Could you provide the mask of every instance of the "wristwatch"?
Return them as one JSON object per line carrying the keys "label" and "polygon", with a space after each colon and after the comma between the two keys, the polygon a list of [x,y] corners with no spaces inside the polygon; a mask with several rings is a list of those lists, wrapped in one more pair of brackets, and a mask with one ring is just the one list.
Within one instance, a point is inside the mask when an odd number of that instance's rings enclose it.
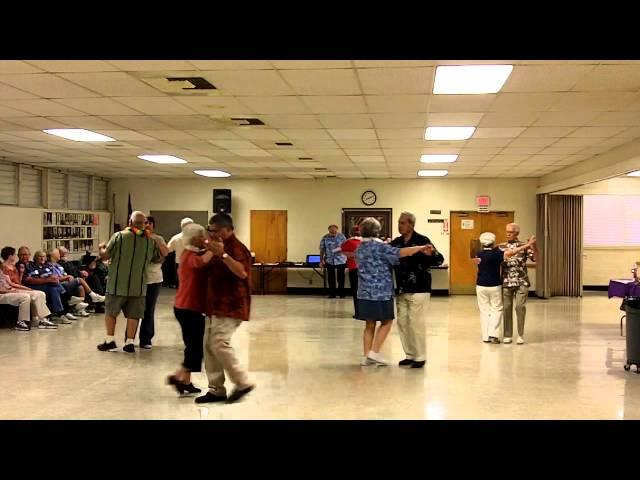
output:
{"label": "wristwatch", "polygon": [[221,257],[222,257],[223,260],[228,258],[230,256],[226,253],[227,252],[223,253]]}

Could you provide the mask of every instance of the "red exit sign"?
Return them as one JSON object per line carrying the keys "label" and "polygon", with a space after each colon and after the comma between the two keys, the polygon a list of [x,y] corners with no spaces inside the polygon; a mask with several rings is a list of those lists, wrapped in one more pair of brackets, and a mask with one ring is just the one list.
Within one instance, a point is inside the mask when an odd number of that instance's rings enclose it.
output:
{"label": "red exit sign", "polygon": [[486,207],[490,206],[490,197],[488,196],[477,196],[476,199],[478,208],[479,207]]}

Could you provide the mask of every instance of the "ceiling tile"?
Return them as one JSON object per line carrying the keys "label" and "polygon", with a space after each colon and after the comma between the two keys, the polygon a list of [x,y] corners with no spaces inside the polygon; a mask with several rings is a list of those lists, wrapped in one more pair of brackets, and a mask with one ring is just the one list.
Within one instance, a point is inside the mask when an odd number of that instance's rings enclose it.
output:
{"label": "ceiling tile", "polygon": [[559,138],[567,136],[571,132],[576,129],[573,127],[528,127],[520,136],[526,138],[528,137],[545,138]]}
{"label": "ceiling tile", "polygon": [[345,139],[350,140],[350,139],[357,140],[377,140],[375,130],[371,129],[328,129],[327,131],[334,139],[339,140]]}
{"label": "ceiling tile", "polygon": [[302,101],[298,97],[292,96],[282,96],[278,97],[237,97],[241,102],[248,107],[249,110],[258,114],[287,114],[285,113],[299,114],[310,113],[308,109]]}
{"label": "ceiling tile", "polygon": [[304,139],[331,140],[331,137],[326,130],[318,129],[282,129],[281,132],[288,138],[293,140]]}
{"label": "ceiling tile", "polygon": [[427,123],[427,115],[423,113],[376,113],[369,115],[373,121],[375,128],[403,128],[422,127],[424,128]]}
{"label": "ceiling tile", "polygon": [[352,114],[332,115],[328,115],[318,115],[318,119],[322,125],[326,128],[373,128],[373,124],[369,115],[365,114]]}
{"label": "ceiling tile", "polygon": [[370,95],[365,97],[368,108],[371,113],[384,113],[388,112],[409,113],[417,112],[422,113],[426,112],[430,95],[388,95],[372,96]]}
{"label": "ceiling tile", "polygon": [[0,60],[0,75],[5,74],[21,74],[38,73],[43,71],[23,61],[11,60]]}
{"label": "ceiling tile", "polygon": [[588,75],[579,80],[573,88],[574,91],[626,91],[637,92],[640,88],[640,64],[636,64],[629,65],[600,65],[595,67]]}
{"label": "ceiling tile", "polygon": [[81,116],[83,113],[76,110],[46,99],[32,99],[30,100],[10,100],[2,101],[2,105],[36,116]]}
{"label": "ceiling tile", "polygon": [[237,115],[239,116],[250,113],[250,109],[233,97],[213,96],[186,96],[182,97],[174,97],[175,101],[179,102],[194,111],[198,113],[207,115],[232,117]]}
{"label": "ceiling tile", "polygon": [[265,96],[294,95],[293,91],[285,82],[277,72],[273,70],[219,70],[217,71],[208,71],[202,72],[202,76],[214,85],[222,95]]}
{"label": "ceiling tile", "polygon": [[0,82],[14,87],[45,99],[58,98],[86,98],[100,96],[97,94],[84,88],[80,87],[53,74],[27,74],[23,75],[0,75]]}
{"label": "ceiling tile", "polygon": [[300,98],[311,112],[318,114],[330,114],[353,113],[367,113],[367,107],[362,96],[305,96]]}
{"label": "ceiling tile", "polygon": [[536,126],[582,126],[588,124],[588,122],[598,116],[599,112],[579,111],[581,112],[571,111],[564,111],[560,112],[556,111],[540,112],[538,119],[534,124]]}
{"label": "ceiling tile", "polygon": [[539,118],[540,112],[535,112],[519,111],[515,109],[505,113],[485,113],[477,126],[482,127],[500,127],[530,126]]}
{"label": "ceiling tile", "polygon": [[298,128],[307,129],[311,129],[315,128],[319,129],[324,128],[315,115],[288,115],[261,115],[260,118],[264,123],[270,127],[280,129],[294,129]]}
{"label": "ceiling tile", "polygon": [[198,69],[203,70],[254,70],[273,69],[273,67],[269,61],[263,60],[191,60],[188,62]]}
{"label": "ceiling tile", "polygon": [[614,111],[632,102],[635,97],[634,93],[624,92],[598,92],[594,93],[576,92],[568,92],[560,95],[557,102],[552,105],[550,111]]}
{"label": "ceiling tile", "polygon": [[243,128],[238,128],[236,132],[240,137],[245,138],[251,140],[270,140],[272,144],[276,141],[286,141],[287,137],[277,130],[273,129],[257,127],[259,128],[245,127]]}
{"label": "ceiling tile", "polygon": [[525,129],[525,127],[515,127],[507,128],[505,127],[501,128],[481,127],[477,128],[473,135],[473,138],[514,138],[519,136]]}
{"label": "ceiling tile", "polygon": [[495,101],[491,105],[489,110],[493,112],[511,112],[518,111],[533,112],[546,111],[553,105],[557,103],[563,94],[559,93],[498,93]]}
{"label": "ceiling tile", "polygon": [[181,60],[109,60],[108,62],[122,71],[168,71],[193,70],[194,66],[187,61]]}
{"label": "ceiling tile", "polygon": [[477,126],[483,117],[483,113],[469,113],[461,112],[459,113],[429,113],[427,117],[426,126]]}
{"label": "ceiling tile", "polygon": [[632,111],[624,111],[622,112],[606,112],[597,114],[597,116],[588,122],[583,123],[583,125],[594,126],[640,126],[640,114]]}
{"label": "ceiling tile", "polygon": [[[59,76],[88,89],[106,96],[115,97],[134,97],[157,96],[165,96],[165,94],[128,74],[123,72],[95,72],[93,73],[74,73],[60,74]],[[94,95],[79,95],[82,97],[89,97]]]}
{"label": "ceiling tile", "polygon": [[424,94],[431,93],[433,86],[434,69],[430,66],[425,68],[375,68],[359,69],[358,74],[362,87],[363,93],[367,95],[385,95],[408,94]]}
{"label": "ceiling tile", "polygon": [[503,92],[563,92],[568,91],[582,78],[594,68],[594,66],[588,65],[550,65],[524,65],[516,66],[501,90]]}
{"label": "ceiling tile", "polygon": [[84,98],[62,99],[55,100],[55,102],[78,111],[93,115],[141,115],[141,113],[125,106],[121,103],[117,102],[110,98],[106,98]]}
{"label": "ceiling tile", "polygon": [[350,60],[272,60],[271,63],[275,68],[284,70],[295,69],[338,69],[351,68],[352,66]]}
{"label": "ceiling tile", "polygon": [[[491,94],[485,95],[433,95],[430,100],[428,108],[430,113],[435,112],[445,113],[458,112],[484,112],[489,111],[496,99],[496,95]],[[495,110],[493,107],[491,110]]]}
{"label": "ceiling tile", "polygon": [[356,76],[352,69],[334,69],[332,70],[287,70],[280,72],[284,79],[298,95],[358,95],[361,93]]}
{"label": "ceiling tile", "polygon": [[44,71],[52,73],[79,72],[96,72],[117,71],[118,68],[102,60],[29,60],[28,63]]}
{"label": "ceiling tile", "polygon": [[425,130],[424,128],[407,128],[405,129],[377,129],[376,131],[378,139],[423,139]]}
{"label": "ceiling tile", "polygon": [[575,130],[568,135],[570,137],[596,137],[605,138],[614,136],[620,133],[625,130],[625,127],[582,127]]}
{"label": "ceiling tile", "polygon": [[355,67],[360,68],[391,68],[414,67],[426,67],[435,65],[435,61],[429,60],[354,60]]}
{"label": "ceiling tile", "polygon": [[142,113],[149,115],[193,115],[195,112],[191,109],[169,97],[121,97],[119,98],[113,98],[118,102],[125,105],[130,108]]}

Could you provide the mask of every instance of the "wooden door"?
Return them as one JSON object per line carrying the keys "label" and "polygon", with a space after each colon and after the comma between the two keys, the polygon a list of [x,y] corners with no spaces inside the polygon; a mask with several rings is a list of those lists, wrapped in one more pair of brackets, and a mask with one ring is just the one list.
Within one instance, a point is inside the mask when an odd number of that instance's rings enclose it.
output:
{"label": "wooden door", "polygon": [[[287,210],[251,210],[251,250],[256,256],[256,263],[277,263],[287,260]],[[275,269],[271,271],[266,267],[267,273],[265,277],[265,293],[285,294],[287,290],[287,269]],[[254,273],[253,287],[256,292],[259,288],[259,278]]]}
{"label": "wooden door", "polygon": [[475,294],[476,272],[476,266],[472,260],[470,255],[472,242],[478,239],[481,232],[480,216],[481,214],[477,212],[451,212],[450,217],[450,285],[449,290],[451,294]]}
{"label": "wooden door", "polygon": [[477,273],[477,268],[472,259],[471,253],[473,244],[478,242],[480,234],[484,232],[493,232],[496,236],[496,243],[506,242],[506,225],[513,222],[515,212],[497,212],[481,213],[469,211],[470,212],[451,212],[450,219],[451,232],[450,239],[450,285],[449,290],[451,294],[475,294],[475,288]]}

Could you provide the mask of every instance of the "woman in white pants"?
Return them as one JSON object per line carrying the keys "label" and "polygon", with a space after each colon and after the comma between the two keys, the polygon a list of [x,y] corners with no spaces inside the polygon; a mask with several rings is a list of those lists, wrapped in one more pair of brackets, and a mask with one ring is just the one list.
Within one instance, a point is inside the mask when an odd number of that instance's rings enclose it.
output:
{"label": "woman in white pants", "polygon": [[0,304],[6,304],[19,307],[19,312],[18,321],[15,329],[19,331],[30,331],[29,322],[30,318],[31,298],[28,293],[19,291],[11,287],[9,277],[3,273],[0,272]]}
{"label": "woman in white pants", "polygon": [[1,267],[2,272],[9,278],[9,287],[16,293],[26,293],[30,295],[31,315],[31,322],[30,326],[45,329],[57,329],[57,325],[52,322],[47,318],[52,314],[46,304],[46,296],[45,292],[37,290],[33,290],[21,284],[23,273],[16,268],[17,256],[15,255],[16,251],[13,247],[4,247],[0,252],[0,257],[4,262]]}
{"label": "woman in white pants", "polygon": [[495,234],[488,232],[480,234],[480,242],[483,247],[475,259],[478,269],[476,288],[477,299],[480,315],[482,340],[486,343],[499,344],[499,329],[502,322],[503,310],[501,265],[504,260],[530,247],[535,240],[535,236],[531,238],[527,244],[512,250],[503,251],[495,247]]}

